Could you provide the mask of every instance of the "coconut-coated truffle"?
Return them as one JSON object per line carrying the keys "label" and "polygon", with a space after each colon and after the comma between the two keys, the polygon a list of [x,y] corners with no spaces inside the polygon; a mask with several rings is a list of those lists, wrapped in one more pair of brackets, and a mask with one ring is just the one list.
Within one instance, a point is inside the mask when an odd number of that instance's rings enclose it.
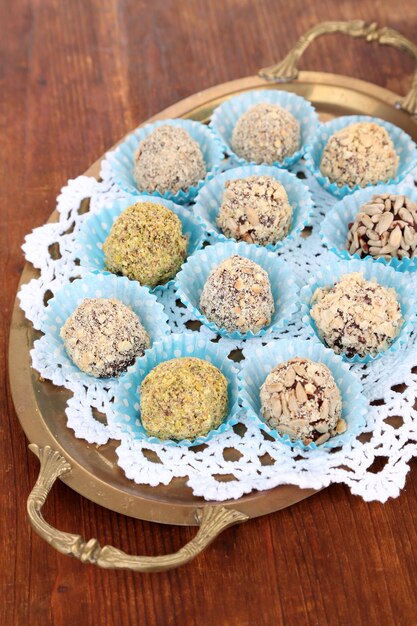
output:
{"label": "coconut-coated truffle", "polygon": [[262,413],[267,424],[282,435],[288,435],[292,441],[301,439],[306,446],[314,441],[318,445],[324,443],[332,436],[343,433],[346,429],[346,423],[342,416],[342,402],[340,392],[329,369],[326,365],[305,358],[295,357],[274,367],[261,387],[260,394]]}
{"label": "coconut-coated truffle", "polygon": [[233,255],[219,264],[210,274],[203,288],[200,300],[200,309],[210,322],[214,323],[220,328],[224,328],[229,332],[237,331],[244,333],[251,331],[256,334],[264,327],[269,325],[274,311],[274,301],[268,274],[262,267],[249,259],[237,255]]}
{"label": "coconut-coated truffle", "polygon": [[320,166],[320,170],[323,175],[328,177],[331,182],[335,182],[340,187],[345,185],[352,187],[357,185],[363,187],[369,184],[375,185],[380,182],[385,182],[397,175],[399,159],[390,136],[385,128],[373,122],[358,122],[350,125],[334,133],[329,139],[323,151]]}
{"label": "coconut-coated truffle", "polygon": [[252,243],[263,245],[276,243],[286,236],[291,226],[292,210],[285,189],[281,183],[271,176],[266,175],[260,176],[255,175],[246,178],[226,181],[222,204],[217,219],[217,225],[227,237]]}
{"label": "coconut-coated truffle", "polygon": [[99,378],[105,378],[117,376],[133,363],[137,356],[142,356],[144,352],[150,345],[150,338],[138,317],[130,308],[123,303],[115,299],[97,298],[86,298],[67,319],[60,332],[67,353],[78,368],[89,375]]}
{"label": "coconut-coated truffle", "polygon": [[300,125],[296,118],[288,111],[278,105],[264,102],[257,104],[249,108],[238,120],[233,130],[231,144],[233,151],[240,157],[250,162],[271,164],[283,161],[285,157],[290,156],[300,148]]}
{"label": "coconut-coated truffle", "polygon": [[133,280],[137,280],[140,284],[154,287],[159,284],[164,284],[176,274],[180,268],[186,255],[187,245],[187,238],[183,235],[181,221],[171,210],[161,204],[149,202],[140,202],[127,208],[115,221],[106,240],[103,245],[106,267],[110,272],[122,274]]}
{"label": "coconut-coated truffle", "polygon": [[163,439],[170,439],[177,440],[188,439],[192,440],[207,433],[221,424],[228,412],[228,381],[220,370],[207,361],[198,358],[184,357],[166,361],[158,365],[146,376],[141,385],[140,394],[140,410],[142,424],[148,434]]}
{"label": "coconut-coated truffle", "polygon": [[349,357],[356,355],[363,357],[367,355],[375,356],[380,352],[388,348],[400,331],[403,321],[401,310],[395,290],[381,286],[374,280],[365,280],[360,271],[344,275],[332,286],[315,289],[311,303],[311,316],[315,323],[319,334],[325,344],[334,350],[337,354],[344,353]]}
{"label": "coconut-coated truffle", "polygon": [[368,255],[378,259],[382,257],[389,262],[393,258],[401,259],[414,257],[417,249],[417,203],[403,195],[383,193],[371,197],[369,201],[360,207],[353,223],[349,224],[349,228],[346,246],[350,254],[357,254],[363,258]]}
{"label": "coconut-coated truffle", "polygon": [[134,178],[138,186],[138,189],[149,193],[158,192],[162,194],[169,192],[176,193],[181,190],[185,191],[194,186],[206,176],[206,167],[203,155],[199,145],[186,130],[177,126],[163,125],[158,127],[149,135],[141,141],[135,155]]}

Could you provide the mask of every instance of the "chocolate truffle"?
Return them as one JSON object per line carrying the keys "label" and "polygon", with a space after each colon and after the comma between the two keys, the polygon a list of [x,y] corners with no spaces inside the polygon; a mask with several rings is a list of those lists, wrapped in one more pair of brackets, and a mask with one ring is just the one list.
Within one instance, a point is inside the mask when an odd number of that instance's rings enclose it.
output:
{"label": "chocolate truffle", "polygon": [[300,148],[300,126],[296,118],[287,110],[277,105],[264,102],[250,107],[238,120],[233,130],[231,144],[233,150],[240,157],[250,162],[271,164],[284,161],[285,157],[290,156]]}
{"label": "chocolate truffle", "polygon": [[319,334],[325,344],[334,350],[337,354],[344,353],[349,357],[356,355],[363,357],[367,355],[375,356],[380,352],[387,349],[399,332],[403,321],[400,306],[394,289],[381,286],[375,280],[367,281],[360,272],[343,275],[335,285],[316,289],[311,302],[311,316],[315,323]]}
{"label": "chocolate truffle", "polygon": [[115,221],[106,240],[103,245],[106,267],[110,272],[119,273],[150,287],[165,283],[177,273],[186,256],[187,244],[187,239],[182,233],[182,225],[180,219],[170,210],[161,204],[149,202],[140,202],[127,208]]}
{"label": "chocolate truffle", "polygon": [[217,219],[217,224],[226,236],[234,239],[263,245],[276,243],[286,236],[291,226],[292,208],[288,201],[287,195],[283,185],[271,176],[258,176],[254,175],[244,179],[226,180],[222,204]]}
{"label": "chocolate truffle", "polygon": [[206,165],[199,144],[191,137],[187,131],[180,127],[169,125],[164,125],[156,128],[153,132],[140,142],[135,155],[134,178],[140,190],[150,193],[157,192],[163,194],[167,192],[176,193],[181,190],[185,191],[194,186],[206,176]]}
{"label": "chocolate truffle", "polygon": [[261,387],[260,394],[262,413],[267,424],[281,434],[289,436],[292,441],[301,439],[306,446],[314,441],[318,445],[324,443],[332,436],[343,433],[346,429],[346,421],[341,417],[342,411],[342,402],[340,392],[328,367],[321,363],[314,362],[308,359],[296,357],[274,367]]}
{"label": "chocolate truffle", "polygon": [[413,258],[416,252],[417,244],[417,203],[403,195],[383,193],[374,196],[360,208],[353,223],[349,224],[348,236],[346,246],[350,254],[357,254],[363,258],[368,255],[377,258],[381,257],[388,261],[394,258]]}
{"label": "chocolate truffle", "polygon": [[227,415],[228,409],[228,382],[220,370],[208,362],[198,358],[176,358],[157,365],[145,378],[141,384],[140,397],[140,408],[142,424],[148,434],[163,439],[170,439],[177,440],[188,439],[192,440],[218,427]]}
{"label": "chocolate truffle", "polygon": [[321,157],[320,170],[323,175],[328,177],[331,182],[335,182],[340,187],[345,185],[352,187],[357,185],[361,187],[387,181],[397,175],[399,159],[395,151],[393,143],[386,129],[373,122],[358,122],[350,125],[338,131],[331,136],[324,149]]}
{"label": "chocolate truffle", "polygon": [[204,286],[200,300],[200,308],[209,321],[229,332],[237,331],[244,333],[251,331],[256,334],[264,327],[269,325],[274,311],[274,301],[268,274],[264,269],[254,262],[238,255],[233,255],[219,264],[210,274]]}
{"label": "chocolate truffle", "polygon": [[136,314],[125,304],[115,299],[95,298],[86,298],[67,319],[60,332],[68,355],[78,368],[89,375],[99,378],[106,378],[117,376],[133,363],[137,356],[142,356],[144,352],[150,345],[150,338]]}

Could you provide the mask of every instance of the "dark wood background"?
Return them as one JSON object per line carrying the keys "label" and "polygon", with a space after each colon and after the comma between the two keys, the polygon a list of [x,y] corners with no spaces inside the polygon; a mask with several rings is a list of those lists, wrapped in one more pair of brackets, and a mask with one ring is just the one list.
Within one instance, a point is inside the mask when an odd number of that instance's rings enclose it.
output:
{"label": "dark wood background", "polygon": [[[0,254],[3,277],[0,293],[2,312],[0,336],[2,361],[0,435],[0,623],[4,625],[99,625],[184,626],[367,625],[417,625],[417,501],[417,469],[414,461],[402,496],[385,504],[366,504],[342,486],[334,486],[287,510],[227,530],[198,560],[176,572],[148,575],[102,571],[58,554],[30,531],[25,510],[26,498],[38,472],[38,462],[30,452],[15,414],[8,389],[6,347],[11,310],[23,260],[20,248],[25,233],[46,221],[62,184],[81,173],[119,138],[149,116],[184,97],[212,85],[251,74],[281,58],[306,29],[324,19],[360,18],[395,27],[416,40],[417,8],[414,0],[256,0],[17,0],[0,5],[0,167],[1,219]],[[52,525],[119,546],[132,553],[159,554],[176,550],[193,536],[195,529],[168,527],[135,521],[97,507],[59,483],[48,501],[45,513]],[[303,67],[354,75],[403,93],[408,86],[412,68],[410,60],[399,52],[335,36],[318,41],[306,56]]]}

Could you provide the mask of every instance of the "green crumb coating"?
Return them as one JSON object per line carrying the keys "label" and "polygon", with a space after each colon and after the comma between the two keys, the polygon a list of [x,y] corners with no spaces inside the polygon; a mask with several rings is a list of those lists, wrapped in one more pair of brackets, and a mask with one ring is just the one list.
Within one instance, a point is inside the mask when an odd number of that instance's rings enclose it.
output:
{"label": "green crumb coating", "polygon": [[149,202],[139,202],[127,208],[115,221],[106,240],[103,245],[106,267],[112,273],[121,274],[142,284],[154,287],[159,284],[164,284],[177,274],[186,256],[187,246],[187,237],[182,234],[182,225],[180,219],[170,210],[161,204]]}
{"label": "green crumb coating", "polygon": [[183,357],[163,362],[154,368],[144,379],[141,386],[140,408],[142,424],[149,435],[164,439],[170,439],[177,440],[188,439],[192,440],[218,427],[227,415],[228,411],[228,384],[227,380],[220,370],[208,362],[198,358],[189,358]]}

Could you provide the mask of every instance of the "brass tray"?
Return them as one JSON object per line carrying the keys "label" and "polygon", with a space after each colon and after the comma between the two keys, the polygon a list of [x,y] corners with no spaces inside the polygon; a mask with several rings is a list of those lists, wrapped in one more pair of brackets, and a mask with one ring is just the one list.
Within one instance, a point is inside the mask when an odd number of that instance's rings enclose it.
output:
{"label": "brass tray", "polygon": [[[29,351],[38,335],[15,301],[10,335],[9,366],[11,389],[17,414],[28,439],[31,443],[30,448],[40,458],[41,468],[38,480],[28,500],[28,510],[30,521],[35,531],[61,552],[103,567],[133,569],[137,571],[155,571],[175,567],[190,560],[227,526],[287,507],[315,493],[312,489],[300,489],[294,486],[281,486],[267,491],[251,493],[239,499],[216,504],[194,496],[186,484],[186,479],[175,479],[169,485],[153,487],[136,484],[126,478],[116,463],[116,441],[102,446],[90,445],[76,438],[66,426],[64,410],[69,392],[41,379],[31,367]],[[358,21],[348,22],[326,22],[318,25],[305,34],[282,62],[275,66],[260,71],[259,75],[233,81],[208,89],[183,100],[159,113],[146,122],[169,117],[184,117],[206,122],[216,106],[226,98],[244,91],[257,88],[285,89],[296,93],[312,101],[322,121],[346,114],[366,114],[383,118],[402,128],[417,141],[417,68],[409,95],[402,99],[391,91],[357,79],[323,72],[298,72],[297,63],[303,52],[316,37],[326,33],[339,32],[404,49],[417,60],[417,47],[394,30]],[[57,477],[85,497],[111,510],[141,519],[169,524],[201,526],[196,537],[176,554],[158,557],[133,557],[109,546],[101,547],[95,539],[86,542],[80,536],[61,532],[48,525],[41,515],[41,509],[52,486]],[[28,262],[23,271],[19,287],[39,274]],[[85,175],[99,177],[99,160],[86,171]],[[57,221],[59,215],[55,211],[48,221]]]}

